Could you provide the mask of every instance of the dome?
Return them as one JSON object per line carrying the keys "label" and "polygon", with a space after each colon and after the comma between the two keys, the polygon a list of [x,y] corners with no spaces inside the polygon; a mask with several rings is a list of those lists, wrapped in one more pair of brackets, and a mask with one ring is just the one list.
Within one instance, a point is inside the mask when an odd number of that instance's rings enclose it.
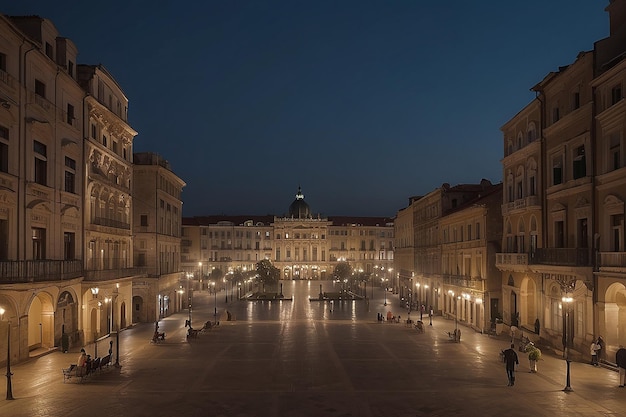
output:
{"label": "dome", "polygon": [[306,218],[310,217],[310,209],[308,205],[304,200],[304,196],[301,191],[300,186],[296,195],[296,199],[292,202],[289,208],[289,216],[296,218]]}

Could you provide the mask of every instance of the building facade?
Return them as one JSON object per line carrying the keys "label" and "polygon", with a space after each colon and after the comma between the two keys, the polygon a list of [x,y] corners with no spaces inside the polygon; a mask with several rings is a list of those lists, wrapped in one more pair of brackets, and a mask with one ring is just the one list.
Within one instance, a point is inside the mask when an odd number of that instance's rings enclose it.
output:
{"label": "building facade", "polygon": [[624,122],[623,75],[626,34],[626,1],[614,0],[609,3],[610,36],[595,43],[593,50],[579,53],[574,62],[550,73],[533,88],[538,97],[502,127],[506,152],[503,162],[505,188],[503,207],[503,252],[498,255],[498,267],[502,272],[502,279],[505,323],[518,326],[532,332],[538,331],[541,338],[557,348],[568,347],[580,356],[586,357],[590,341],[602,335],[606,343],[606,358],[611,356],[620,344],[626,343],[625,273],[624,240],[624,199],[626,195],[626,183],[624,175]]}
{"label": "building facade", "polygon": [[[138,268],[134,266],[133,191],[133,138],[137,134],[128,122],[128,100],[114,78],[100,65],[77,64],[77,49],[71,40],[61,36],[51,21],[37,16],[11,17],[0,15],[0,307],[5,312],[0,319],[0,332],[9,331],[11,335],[11,359],[17,361],[27,359],[32,349],[81,346],[136,321],[153,321],[157,316],[158,282],[151,283],[153,295],[143,304],[144,314],[134,318],[132,307],[143,283],[149,283],[148,265]],[[173,227],[179,229],[182,217],[179,194],[177,198],[178,220]],[[173,231],[168,248],[176,245],[176,235]],[[6,358],[6,346],[1,345],[0,358]],[[175,262],[166,274],[175,275]],[[155,269],[154,274],[166,273]]]}
{"label": "building facade", "polygon": [[257,262],[266,259],[281,271],[281,279],[290,279],[324,280],[331,279],[336,265],[341,262],[347,262],[353,270],[365,273],[371,281],[376,274],[381,278],[381,272],[393,267],[394,251],[393,220],[379,217],[328,217],[314,216],[299,189],[287,215],[283,216],[204,216],[183,219],[182,263],[184,269],[191,273],[197,273],[202,262],[201,278],[206,280],[213,270],[218,269],[224,274],[237,270],[244,271],[255,271]]}

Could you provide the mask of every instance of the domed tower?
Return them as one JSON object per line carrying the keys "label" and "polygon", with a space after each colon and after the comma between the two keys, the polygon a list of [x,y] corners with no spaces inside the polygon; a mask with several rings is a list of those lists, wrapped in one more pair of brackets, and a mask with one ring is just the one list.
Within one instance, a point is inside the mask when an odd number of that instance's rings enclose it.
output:
{"label": "domed tower", "polygon": [[304,219],[309,218],[311,214],[310,209],[308,205],[304,200],[304,196],[301,191],[301,187],[298,187],[298,191],[296,195],[296,199],[292,202],[289,208],[289,215],[294,218]]}

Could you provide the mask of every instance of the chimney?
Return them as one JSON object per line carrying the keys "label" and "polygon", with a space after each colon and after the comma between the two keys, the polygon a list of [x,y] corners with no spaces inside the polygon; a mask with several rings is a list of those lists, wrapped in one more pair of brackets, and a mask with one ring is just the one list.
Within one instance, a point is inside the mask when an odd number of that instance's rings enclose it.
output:
{"label": "chimney", "polygon": [[604,9],[609,13],[610,27],[610,34],[611,36],[616,33],[625,25],[626,21],[626,0],[610,0],[610,4]]}

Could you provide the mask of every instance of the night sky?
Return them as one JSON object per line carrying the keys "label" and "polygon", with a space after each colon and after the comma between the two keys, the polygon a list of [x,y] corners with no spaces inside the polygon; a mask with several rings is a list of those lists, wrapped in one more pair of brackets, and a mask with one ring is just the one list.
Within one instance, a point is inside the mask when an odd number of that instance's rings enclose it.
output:
{"label": "night sky", "polygon": [[483,178],[501,182],[502,137],[499,128],[535,97],[529,89],[550,72],[573,62],[578,52],[592,49],[594,42],[609,35],[609,18],[604,9],[610,1],[580,0],[470,1],[464,0],[360,1],[148,1],[70,2],[0,0],[0,12],[9,15],[37,15],[51,19],[62,36],[70,38],[79,48],[79,63],[104,65],[118,81],[129,100],[129,123],[139,133],[134,142],[134,152],[155,151],[170,162],[174,172],[188,184],[183,190],[184,216],[219,214],[285,214],[300,185],[312,211],[321,215],[392,216],[407,205],[408,197],[425,194],[444,184],[477,183]]}

